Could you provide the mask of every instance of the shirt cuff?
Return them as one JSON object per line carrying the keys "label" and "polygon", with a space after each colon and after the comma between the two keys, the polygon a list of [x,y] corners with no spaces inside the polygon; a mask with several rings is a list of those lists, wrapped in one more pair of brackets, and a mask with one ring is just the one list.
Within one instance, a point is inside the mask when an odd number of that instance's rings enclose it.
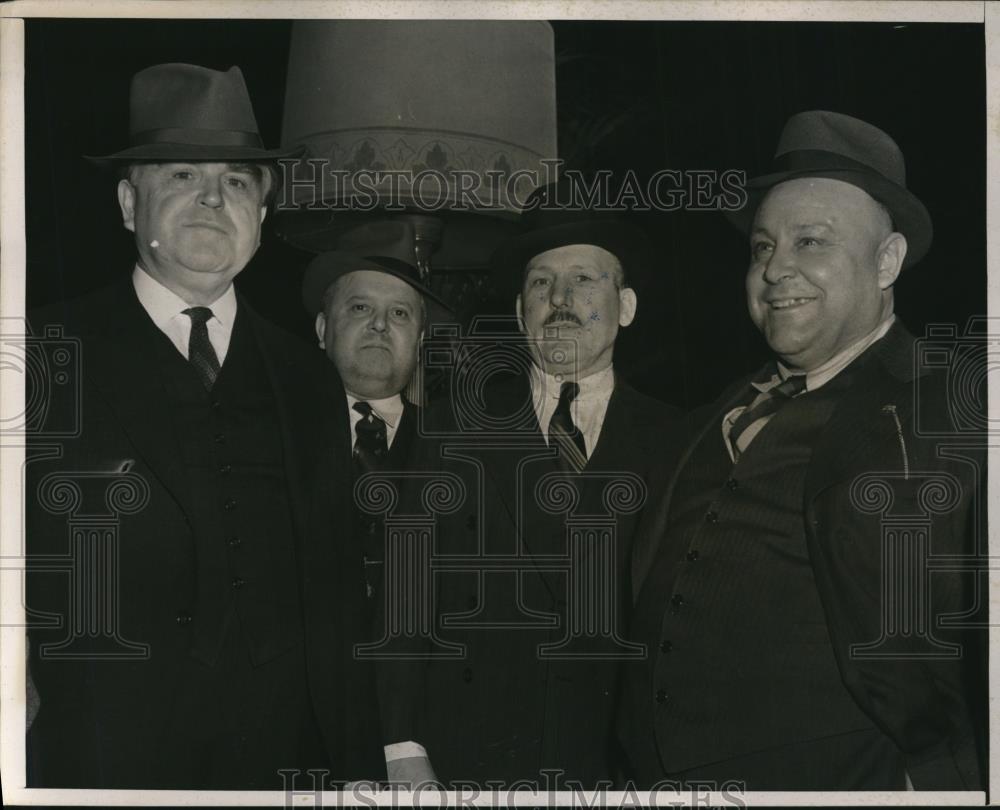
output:
{"label": "shirt cuff", "polygon": [[415,757],[420,757],[427,758],[427,753],[423,746],[413,741],[407,741],[405,742],[395,743],[384,746],[385,762],[390,762],[401,759]]}

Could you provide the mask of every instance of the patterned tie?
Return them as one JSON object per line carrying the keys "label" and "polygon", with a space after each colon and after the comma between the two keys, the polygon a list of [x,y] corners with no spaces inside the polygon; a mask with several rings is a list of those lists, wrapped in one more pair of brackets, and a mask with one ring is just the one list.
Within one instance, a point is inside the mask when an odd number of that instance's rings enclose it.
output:
{"label": "patterned tie", "polygon": [[779,384],[760,394],[735,420],[730,430],[729,438],[737,460],[741,453],[745,451],[754,437],[750,437],[743,447],[738,446],[739,439],[750,427],[762,420],[769,420],[785,403],[806,389],[806,375],[792,375]]}
{"label": "patterned tie", "polygon": [[586,445],[582,434],[572,420],[570,405],[580,391],[576,382],[564,382],[561,386],[558,404],[549,422],[548,431],[550,442],[554,441],[560,450],[560,462],[564,469],[571,472],[580,473],[587,463]]}
{"label": "patterned tie", "polygon": [[[363,416],[355,425],[356,440],[353,455],[357,476],[382,469],[387,460],[388,448],[386,423],[375,413],[368,402],[358,401],[351,407]],[[383,526],[377,517],[358,510],[356,515],[363,551],[362,561],[365,592],[369,599],[374,596],[382,575],[380,567],[384,556],[382,545]]]}
{"label": "patterned tie", "polygon": [[213,317],[213,311],[207,307],[192,307],[182,311],[191,319],[191,331],[189,341],[188,358],[195,368],[206,390],[211,391],[220,370],[220,363],[208,336],[207,321]]}
{"label": "patterned tie", "polygon": [[353,409],[363,416],[355,425],[356,440],[353,455],[359,474],[365,473],[377,470],[383,466],[387,458],[388,453],[387,430],[386,424],[373,410],[368,402],[360,401],[353,404]]}

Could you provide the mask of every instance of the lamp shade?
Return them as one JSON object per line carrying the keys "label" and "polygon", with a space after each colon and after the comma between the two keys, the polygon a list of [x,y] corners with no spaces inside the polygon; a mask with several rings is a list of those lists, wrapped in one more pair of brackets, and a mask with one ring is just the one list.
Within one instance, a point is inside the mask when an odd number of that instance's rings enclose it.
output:
{"label": "lamp shade", "polygon": [[485,266],[492,244],[504,236],[533,188],[553,180],[554,167],[542,163],[556,157],[556,110],[553,29],[544,21],[435,21],[330,20],[293,23],[282,133],[282,146],[306,148],[305,161],[286,174],[285,198],[279,229],[288,240],[306,249],[325,250],[335,242],[336,234],[373,212],[408,212],[441,216],[448,222],[434,265],[462,263]]}

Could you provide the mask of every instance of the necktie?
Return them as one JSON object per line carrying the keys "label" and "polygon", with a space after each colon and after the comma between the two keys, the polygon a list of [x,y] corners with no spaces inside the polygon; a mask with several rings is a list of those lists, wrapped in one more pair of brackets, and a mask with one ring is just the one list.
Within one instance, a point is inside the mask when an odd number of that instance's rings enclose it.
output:
{"label": "necktie", "polygon": [[356,441],[353,455],[359,473],[371,472],[380,468],[385,462],[388,453],[387,430],[386,424],[373,410],[368,402],[360,401],[353,404],[353,409],[363,416],[355,425]]}
{"label": "necktie", "polygon": [[[368,402],[358,401],[351,407],[363,416],[355,425],[356,440],[353,455],[356,471],[359,476],[365,473],[377,471],[385,464],[388,452],[387,431],[386,423],[375,413]],[[366,596],[372,599],[382,575],[377,566],[382,564],[383,557],[381,523],[376,517],[357,511],[357,518],[363,551],[362,562]],[[376,566],[374,573],[370,570],[372,566]]]}
{"label": "necktie", "polygon": [[806,386],[806,375],[792,375],[779,384],[758,396],[753,403],[742,412],[732,425],[729,436],[736,456],[745,451],[753,437],[750,437],[743,447],[739,447],[739,439],[748,429],[759,421],[768,419],[793,397],[805,390]]}
{"label": "necktie", "polygon": [[220,363],[208,336],[207,321],[214,315],[209,307],[192,307],[182,311],[191,319],[191,331],[189,341],[188,358],[195,368],[206,390],[211,390],[220,370]]}
{"label": "necktie", "polygon": [[587,460],[586,445],[582,434],[573,422],[570,409],[570,404],[580,391],[576,382],[564,382],[561,386],[558,404],[549,422],[548,431],[550,442],[555,442],[560,450],[560,461],[565,470],[578,473],[585,467]]}

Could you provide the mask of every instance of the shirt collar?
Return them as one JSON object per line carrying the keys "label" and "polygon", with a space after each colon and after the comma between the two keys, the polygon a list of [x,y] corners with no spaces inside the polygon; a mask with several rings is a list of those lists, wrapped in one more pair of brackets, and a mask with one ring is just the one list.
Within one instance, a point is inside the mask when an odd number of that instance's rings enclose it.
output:
{"label": "shirt collar", "polygon": [[[887,333],[895,321],[895,315],[891,313],[876,326],[876,327],[863,337],[839,352],[824,363],[806,373],[806,391],[816,390],[831,380],[866,350]],[[751,385],[761,392],[767,391],[795,373],[779,361],[776,364],[776,371],[772,371],[770,378],[754,381]]]}
{"label": "shirt collar", "polygon": [[[579,391],[574,401],[578,401],[610,395],[614,387],[614,375],[613,364],[586,377],[576,380],[579,387]],[[530,383],[532,394],[536,401],[540,401],[546,397],[558,399],[560,395],[561,386],[564,379],[550,374],[533,364],[530,376]]]}
{"label": "shirt collar", "polygon": [[[156,279],[143,270],[140,266],[136,264],[132,276],[133,284],[138,300],[160,331],[165,331],[170,320],[181,315],[190,305]],[[213,315],[222,325],[231,328],[236,316],[237,302],[234,285],[230,284],[224,293],[210,305]]]}
{"label": "shirt collar", "polygon": [[353,411],[354,404],[360,401],[367,402],[375,413],[392,429],[396,429],[404,411],[404,404],[400,394],[382,399],[363,399],[347,391],[348,408]]}

